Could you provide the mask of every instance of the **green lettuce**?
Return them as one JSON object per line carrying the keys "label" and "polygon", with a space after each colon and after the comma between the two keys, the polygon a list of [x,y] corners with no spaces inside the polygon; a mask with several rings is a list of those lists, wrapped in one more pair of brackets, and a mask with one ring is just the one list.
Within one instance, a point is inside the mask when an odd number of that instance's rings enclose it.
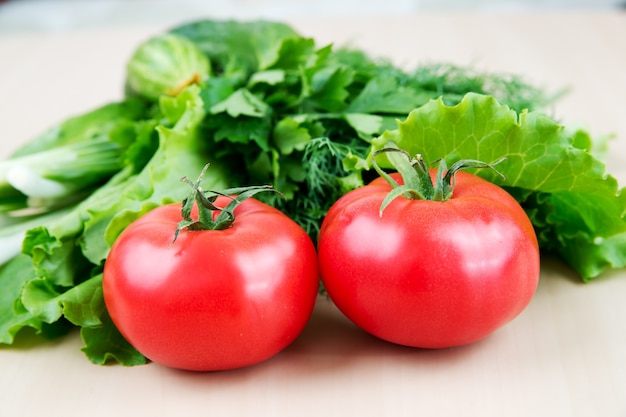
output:
{"label": "green lettuce", "polygon": [[[136,150],[137,160],[126,164],[111,180],[71,210],[49,224],[29,229],[23,243],[23,254],[12,259],[0,268],[0,285],[3,289],[0,305],[0,343],[11,343],[21,328],[30,327],[40,332],[45,328],[64,328],[68,322],[80,328],[85,345],[84,351],[93,363],[104,363],[111,359],[129,365],[145,363],[145,358],[124,340],[108,317],[102,295],[102,267],[111,245],[119,233],[129,224],[143,214],[157,206],[182,200],[188,192],[180,180],[183,175],[195,176],[211,158],[202,149],[198,126],[206,114],[198,86],[192,86],[176,97],[162,97],[160,105],[163,118],[160,123],[145,121],[151,128],[145,129],[144,123],[138,125],[136,146],[143,151],[149,150],[153,139],[157,139],[157,146],[147,163],[142,164],[146,157]],[[207,174],[205,183],[208,187],[225,188],[229,181],[219,164],[215,164]]]}
{"label": "green lettuce", "polygon": [[458,104],[449,107],[440,100],[434,100],[410,113],[395,129],[387,132],[373,140],[372,149],[377,150],[391,142],[412,154],[422,154],[427,161],[444,159],[450,164],[461,159],[476,159],[489,162],[505,157],[505,161],[496,166],[505,179],[490,170],[479,170],[474,173],[509,190],[525,208],[536,229],[541,247],[545,252],[556,253],[587,281],[599,275],[608,268],[621,268],[626,266],[626,193],[619,188],[617,180],[606,172],[605,164],[590,153],[592,141],[580,131],[572,132],[540,112],[515,112],[492,97],[470,93]]}

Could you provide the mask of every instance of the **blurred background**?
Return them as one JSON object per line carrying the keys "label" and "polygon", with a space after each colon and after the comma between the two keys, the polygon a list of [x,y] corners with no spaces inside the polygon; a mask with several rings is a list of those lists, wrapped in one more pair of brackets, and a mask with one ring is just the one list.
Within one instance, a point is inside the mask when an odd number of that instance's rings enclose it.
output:
{"label": "blurred background", "polygon": [[78,28],[123,25],[151,24],[166,25],[200,17],[225,18],[254,18],[285,19],[291,17],[310,17],[373,16],[384,14],[388,16],[401,15],[413,13],[446,11],[495,13],[500,12],[548,11],[625,9],[626,0],[383,0],[176,0],[0,0],[0,33],[44,31],[60,31]]}

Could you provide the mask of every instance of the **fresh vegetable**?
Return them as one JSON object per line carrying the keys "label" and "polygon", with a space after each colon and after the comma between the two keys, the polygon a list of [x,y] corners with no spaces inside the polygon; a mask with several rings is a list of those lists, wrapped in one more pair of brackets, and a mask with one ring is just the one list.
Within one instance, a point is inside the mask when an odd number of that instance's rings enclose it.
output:
{"label": "fresh vegetable", "polygon": [[131,99],[118,103],[112,103],[82,115],[71,118],[46,132],[31,142],[19,149],[7,160],[0,162],[0,212],[5,222],[10,218],[15,222],[30,215],[44,213],[76,203],[105,182],[122,167],[122,156],[125,151],[135,141],[135,124],[146,116],[146,109],[144,104],[136,100]]}
{"label": "fresh vegetable", "polygon": [[255,364],[274,356],[292,342],[299,335],[311,315],[318,291],[318,279],[316,252],[310,237],[292,220],[276,209],[249,197],[264,188],[248,188],[232,197],[199,190],[200,180],[192,186],[192,192],[182,205],[178,203],[158,207],[128,226],[114,244],[104,267],[103,287],[106,306],[114,323],[129,342],[152,361],[171,367],[199,371],[232,369]]}
{"label": "fresh vegetable", "polygon": [[0,266],[19,253],[27,230],[50,223],[53,219],[58,219],[66,208],[79,202],[110,179],[124,165],[123,156],[131,147],[135,147],[137,123],[147,115],[146,106],[138,100],[130,99],[122,102],[108,104],[90,112],[68,119],[17,150],[10,158],[0,163]]}
{"label": "fresh vegetable", "polygon": [[[389,175],[380,170],[383,176],[360,188],[347,193],[331,207],[322,225],[318,242],[319,262],[322,281],[331,299],[346,316],[364,330],[382,339],[399,344],[424,348],[441,348],[467,344],[482,339],[513,319],[528,305],[537,287],[539,276],[539,248],[532,224],[519,204],[501,188],[472,174],[457,171],[465,167],[483,166],[473,161],[460,161],[448,168],[443,160],[438,169],[428,169],[421,158],[412,159],[401,150],[401,156],[389,156],[400,173]],[[394,153],[398,148],[384,148]]]}
{"label": "fresh vegetable", "polygon": [[[199,126],[205,115],[199,87],[190,86],[176,97],[163,97],[155,110],[159,115],[159,121],[152,119],[139,120],[135,125],[135,141],[123,155],[124,167],[105,184],[80,203],[61,214],[59,218],[28,230],[22,245],[23,254],[12,259],[0,268],[0,287],[9,289],[3,293],[0,308],[0,342],[11,343],[20,329],[27,326],[48,334],[55,334],[68,327],[68,322],[81,328],[81,335],[85,342],[84,351],[93,363],[105,363],[111,359],[129,365],[145,363],[145,359],[119,333],[110,320],[102,296],[102,266],[113,242],[122,230],[141,215],[159,206],[183,200],[185,194],[179,183],[180,176],[199,173],[206,163],[206,155],[202,151]],[[208,188],[225,188],[229,180],[220,163],[215,163],[205,181]]]}
{"label": "fresh vegetable", "polygon": [[[555,96],[525,83],[517,76],[478,73],[472,69],[445,64],[423,65],[411,70],[400,69],[389,62],[372,59],[361,51],[316,44],[282,23],[259,21],[246,22],[206,20],[177,27],[169,32],[192,42],[196,48],[173,48],[169,42],[154,42],[163,48],[163,60],[141,59],[142,65],[128,64],[137,73],[127,75],[129,97],[110,106],[130,107],[129,113],[95,109],[93,119],[88,112],[64,123],[60,138],[87,140],[106,127],[131,139],[119,147],[120,166],[80,192],[79,201],[63,201],[69,206],[48,206],[49,213],[16,213],[15,189],[11,197],[0,196],[0,206],[13,207],[2,218],[0,237],[14,244],[1,247],[0,292],[0,343],[12,343],[20,328],[31,327],[45,335],[58,334],[74,326],[80,327],[88,358],[97,364],[112,360],[128,365],[146,362],[144,357],[125,342],[109,318],[101,295],[102,266],[116,237],[135,219],[163,204],[181,200],[178,178],[197,174],[208,160],[213,164],[204,181],[216,190],[238,184],[272,184],[285,198],[269,193],[257,197],[289,215],[316,240],[321,221],[333,202],[346,193],[369,182],[374,175],[368,155],[392,142],[412,153],[421,152],[430,160],[480,159],[490,161],[506,155],[507,161],[499,165],[507,181],[482,170],[476,174],[507,188],[523,205],[537,230],[541,250],[557,254],[589,281],[608,269],[626,266],[624,203],[625,195],[597,157],[597,143],[585,131],[569,131],[540,112]],[[198,49],[209,59],[207,70],[195,68],[192,82],[171,64],[196,61]],[[187,85],[177,95],[144,93],[152,90],[151,73],[173,77],[162,84],[172,88]],[[29,151],[58,148],[63,144],[43,135],[25,146]],[[226,174],[224,167],[240,167],[240,175]],[[150,60],[156,67],[143,65]]]}
{"label": "fresh vegetable", "polygon": [[372,141],[372,152],[392,144],[412,154],[421,153],[425,160],[434,161],[443,158],[450,164],[459,159],[493,160],[506,156],[506,160],[497,166],[503,177],[488,170],[479,170],[476,174],[506,189],[522,204],[535,227],[541,249],[547,254],[553,254],[564,260],[587,282],[610,268],[623,268],[626,264],[626,192],[622,192],[616,179],[607,173],[605,165],[593,156],[594,143],[586,132],[568,130],[540,112],[515,112],[496,101],[493,97],[479,96],[470,93],[456,106],[447,106],[440,100],[435,100],[413,111],[395,130],[390,130]]}
{"label": "fresh vegetable", "polygon": [[210,76],[211,64],[207,56],[202,53],[194,43],[183,37],[170,33],[166,33],[150,39],[139,46],[129,61],[127,68],[126,86],[128,94],[142,96],[156,101],[163,95],[176,95],[186,87],[192,84],[200,83]]}

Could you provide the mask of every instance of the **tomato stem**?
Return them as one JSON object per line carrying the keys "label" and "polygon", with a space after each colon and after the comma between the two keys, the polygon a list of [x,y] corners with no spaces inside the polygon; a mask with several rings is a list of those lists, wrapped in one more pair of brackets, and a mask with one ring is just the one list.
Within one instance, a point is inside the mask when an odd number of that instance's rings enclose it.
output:
{"label": "tomato stem", "polygon": [[[386,207],[399,196],[417,200],[445,201],[452,198],[455,182],[455,174],[462,169],[475,168],[489,168],[505,179],[503,174],[496,170],[495,166],[507,158],[501,158],[491,163],[470,159],[459,160],[448,167],[444,158],[437,161],[438,167],[434,185],[431,178],[428,167],[421,153],[413,157],[407,152],[397,147],[394,143],[390,142],[386,147],[374,152],[372,159],[372,164],[377,173],[391,185],[392,189],[381,203],[380,212],[381,217]],[[403,184],[399,184],[376,163],[376,156],[385,153],[391,165],[395,168],[402,178]]]}
{"label": "tomato stem", "polygon": [[[235,216],[234,211],[236,207],[248,198],[260,192],[267,191],[272,191],[283,195],[274,189],[269,185],[251,186],[231,188],[222,191],[208,190],[203,190],[200,185],[210,164],[206,164],[195,182],[190,180],[186,177],[181,178],[181,181],[186,183],[191,187],[191,191],[182,203],[181,213],[183,220],[179,222],[174,237],[173,242],[175,242],[181,230],[186,229],[191,231],[212,230],[223,230],[232,226],[235,220]],[[227,197],[230,200],[225,207],[220,207],[214,204],[219,196]],[[193,220],[191,213],[195,204],[198,209],[198,218]],[[218,212],[217,216],[213,216],[216,211]]]}

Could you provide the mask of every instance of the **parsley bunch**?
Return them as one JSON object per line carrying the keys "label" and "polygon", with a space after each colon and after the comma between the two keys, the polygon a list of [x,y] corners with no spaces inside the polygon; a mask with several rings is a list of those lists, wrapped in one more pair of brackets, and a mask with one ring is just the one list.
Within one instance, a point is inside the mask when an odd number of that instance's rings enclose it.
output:
{"label": "parsley bunch", "polygon": [[365,52],[326,45],[318,46],[313,39],[302,37],[287,25],[271,22],[201,21],[174,28],[171,33],[187,38],[197,45],[211,60],[213,73],[203,86],[203,96],[208,113],[204,126],[210,155],[217,159],[231,158],[231,163],[246,167],[242,182],[247,183],[270,183],[286,196],[286,200],[270,195],[261,198],[288,213],[315,239],[321,220],[332,203],[346,192],[363,184],[371,173],[362,174],[361,169],[370,167],[364,161],[370,150],[370,141],[387,130],[396,128],[396,120],[405,118],[410,111],[440,96],[448,104],[458,103],[467,92],[492,95],[515,110],[542,108],[553,99],[540,89],[529,85],[517,76],[479,73],[471,69],[447,64],[432,64],[409,71],[398,68],[389,61],[372,59]]}

